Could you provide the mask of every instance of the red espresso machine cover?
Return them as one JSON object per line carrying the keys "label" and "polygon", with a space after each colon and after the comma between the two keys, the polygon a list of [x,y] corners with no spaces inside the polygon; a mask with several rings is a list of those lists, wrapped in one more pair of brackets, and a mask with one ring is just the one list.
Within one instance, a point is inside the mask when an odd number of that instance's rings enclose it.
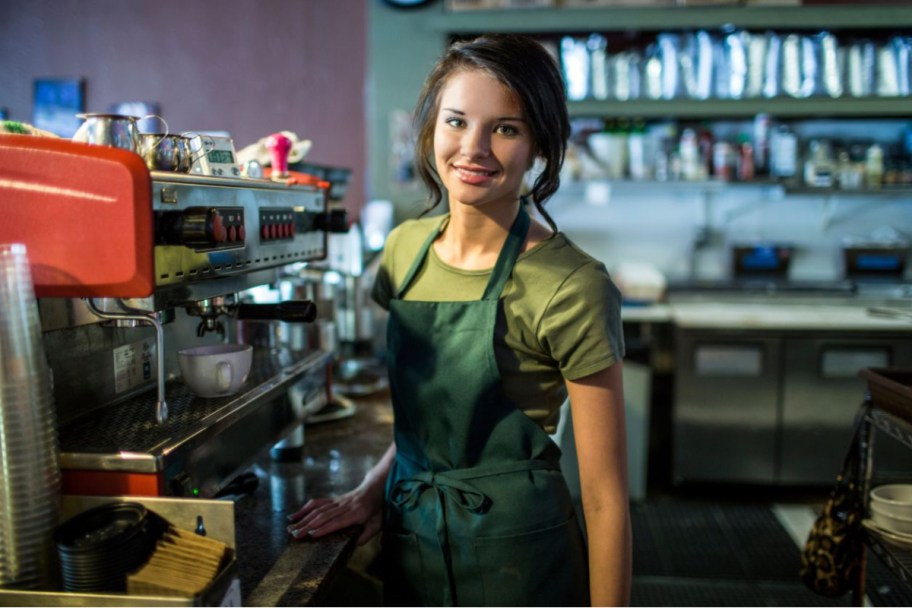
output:
{"label": "red espresso machine cover", "polygon": [[72,142],[68,140],[24,135],[0,135],[0,243],[24,243],[27,248],[36,295],[40,297],[147,297],[154,291],[153,221],[151,176],[139,155],[127,150]]}

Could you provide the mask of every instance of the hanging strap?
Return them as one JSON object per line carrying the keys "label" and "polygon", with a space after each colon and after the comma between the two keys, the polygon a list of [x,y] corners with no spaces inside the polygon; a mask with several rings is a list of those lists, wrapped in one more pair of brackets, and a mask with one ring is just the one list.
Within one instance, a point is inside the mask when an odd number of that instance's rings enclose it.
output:
{"label": "hanging strap", "polygon": [[862,403],[856,418],[853,435],[844,460],[842,470],[837,481],[861,483],[864,472],[864,468],[868,451],[870,430],[867,422],[867,418],[871,409],[871,402],[866,398]]}

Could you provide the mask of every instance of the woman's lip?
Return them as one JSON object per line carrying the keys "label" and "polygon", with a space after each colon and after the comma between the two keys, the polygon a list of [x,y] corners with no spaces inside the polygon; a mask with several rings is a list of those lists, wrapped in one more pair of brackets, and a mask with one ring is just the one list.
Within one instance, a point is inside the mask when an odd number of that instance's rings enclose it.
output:
{"label": "woman's lip", "polygon": [[466,184],[476,186],[486,184],[495,176],[497,172],[483,169],[469,168],[469,167],[454,165],[454,169],[457,176],[460,181]]}
{"label": "woman's lip", "polygon": [[479,177],[491,177],[498,172],[495,170],[491,170],[479,167],[472,167],[468,166],[454,165],[455,169],[462,174],[467,174]]}

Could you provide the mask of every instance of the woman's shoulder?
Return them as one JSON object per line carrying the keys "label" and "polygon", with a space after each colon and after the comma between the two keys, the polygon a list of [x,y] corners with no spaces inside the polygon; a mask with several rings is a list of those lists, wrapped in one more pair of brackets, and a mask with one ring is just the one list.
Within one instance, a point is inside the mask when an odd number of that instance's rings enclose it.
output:
{"label": "woman's shoulder", "polygon": [[576,245],[563,232],[556,232],[549,238],[542,241],[520,257],[520,261],[527,263],[528,267],[535,268],[537,272],[553,273],[561,277],[577,272],[592,273],[608,276],[605,266],[601,261],[595,258]]}

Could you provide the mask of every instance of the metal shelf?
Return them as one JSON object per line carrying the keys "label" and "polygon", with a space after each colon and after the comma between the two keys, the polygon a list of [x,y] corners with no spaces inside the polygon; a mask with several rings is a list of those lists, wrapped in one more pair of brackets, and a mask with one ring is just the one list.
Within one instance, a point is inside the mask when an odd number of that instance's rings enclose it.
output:
{"label": "metal shelf", "polygon": [[558,33],[623,31],[632,30],[644,31],[677,30],[696,28],[711,29],[727,26],[749,29],[763,28],[804,29],[877,29],[892,30],[912,27],[912,7],[880,4],[867,4],[863,7],[840,5],[787,7],[779,6],[732,6],[631,8],[616,7],[471,11],[434,14],[426,24],[433,30],[456,34],[482,33],[491,31],[510,32]]}
{"label": "metal shelf", "polygon": [[879,534],[869,529],[864,529],[864,541],[878,558],[907,585],[912,585],[912,550],[908,547],[893,543]]}
{"label": "metal shelf", "polygon": [[626,179],[592,178],[563,183],[560,190],[560,195],[570,195],[578,198],[585,196],[587,187],[591,184],[612,189],[613,193],[628,194],[652,194],[672,189],[679,194],[713,194],[736,190],[764,191],[771,199],[778,200],[786,196],[844,197],[859,197],[883,199],[897,198],[906,199],[912,196],[912,186],[886,186],[879,189],[864,189],[850,190],[834,188],[817,188],[795,185],[771,179],[760,179],[748,181],[727,181],[712,179],[691,181],[685,180],[636,180]]}
{"label": "metal shelf", "polygon": [[910,99],[905,97],[885,98],[832,98],[816,97],[804,99],[783,98],[730,100],[714,99],[703,100],[689,99],[657,100],[645,99],[626,101],[592,100],[572,101],[567,104],[572,117],[601,116],[639,118],[749,118],[761,113],[769,114],[779,118],[835,118],[908,117],[910,113]]}

